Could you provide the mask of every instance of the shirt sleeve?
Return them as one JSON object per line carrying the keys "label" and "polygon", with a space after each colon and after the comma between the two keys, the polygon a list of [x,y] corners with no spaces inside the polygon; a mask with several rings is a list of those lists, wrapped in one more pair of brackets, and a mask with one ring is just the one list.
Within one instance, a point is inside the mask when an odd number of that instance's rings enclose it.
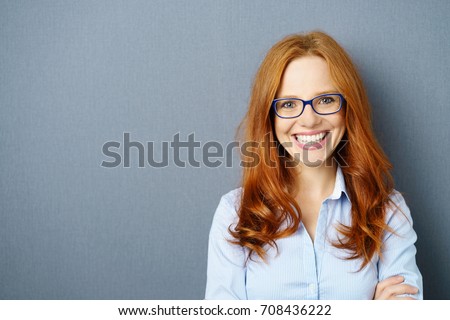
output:
{"label": "shirt sleeve", "polygon": [[391,198],[395,206],[392,206],[387,215],[387,223],[394,232],[386,232],[383,243],[382,255],[378,263],[378,272],[380,281],[396,275],[401,275],[405,279],[404,283],[415,287],[419,289],[418,293],[410,296],[416,299],[423,299],[423,289],[422,276],[417,266],[415,257],[416,253],[415,243],[418,238],[413,228],[413,221],[408,207],[402,195],[395,191]]}
{"label": "shirt sleeve", "polygon": [[233,239],[228,230],[229,226],[237,221],[237,216],[235,206],[231,202],[229,198],[226,194],[221,200],[214,216],[209,237],[207,274],[207,279],[205,299],[217,299],[224,300],[247,299],[245,285],[246,270],[245,265],[245,251],[241,246],[232,244],[226,240]]}

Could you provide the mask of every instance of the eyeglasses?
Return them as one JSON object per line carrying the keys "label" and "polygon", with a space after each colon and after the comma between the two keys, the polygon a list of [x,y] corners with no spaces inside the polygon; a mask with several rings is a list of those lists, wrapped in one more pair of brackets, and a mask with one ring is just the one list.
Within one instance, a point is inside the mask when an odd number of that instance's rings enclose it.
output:
{"label": "eyeglasses", "polygon": [[311,106],[314,112],[320,115],[328,115],[336,113],[340,111],[345,100],[341,94],[337,93],[327,94],[320,95],[310,100],[304,100],[296,98],[282,98],[273,100],[272,105],[275,112],[278,117],[287,119],[299,117],[303,113],[306,106],[309,105]]}

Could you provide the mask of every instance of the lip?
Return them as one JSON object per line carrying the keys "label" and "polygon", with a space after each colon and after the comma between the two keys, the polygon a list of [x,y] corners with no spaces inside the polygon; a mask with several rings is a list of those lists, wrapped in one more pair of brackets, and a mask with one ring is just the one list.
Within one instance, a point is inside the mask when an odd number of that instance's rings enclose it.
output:
{"label": "lip", "polygon": [[[304,150],[308,150],[313,148],[318,150],[324,148],[331,136],[330,131],[312,131],[308,133],[309,134],[304,133],[292,135],[293,140],[295,145]],[[298,141],[295,136],[298,135],[311,135],[319,133],[323,133],[321,132],[326,132],[324,139],[319,142],[313,143],[314,144],[308,143],[304,144]]]}

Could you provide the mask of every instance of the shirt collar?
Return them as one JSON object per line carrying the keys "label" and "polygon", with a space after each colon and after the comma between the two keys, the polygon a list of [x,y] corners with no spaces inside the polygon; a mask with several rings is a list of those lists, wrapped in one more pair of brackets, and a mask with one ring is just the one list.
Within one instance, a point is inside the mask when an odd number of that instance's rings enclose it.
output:
{"label": "shirt collar", "polygon": [[347,192],[344,176],[342,170],[340,166],[338,166],[337,169],[336,173],[336,177],[334,189],[332,193],[328,198],[329,199],[337,199],[341,198],[343,192],[349,201],[350,199]]}

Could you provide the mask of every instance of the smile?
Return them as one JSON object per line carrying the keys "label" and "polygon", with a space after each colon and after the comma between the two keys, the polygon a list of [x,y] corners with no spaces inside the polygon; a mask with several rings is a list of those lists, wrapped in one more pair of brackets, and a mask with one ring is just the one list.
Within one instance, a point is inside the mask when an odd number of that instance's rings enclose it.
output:
{"label": "smile", "polygon": [[321,133],[310,135],[295,135],[296,140],[300,143],[304,145],[307,144],[314,144],[319,143],[325,139],[329,132],[321,132]]}
{"label": "smile", "polygon": [[295,135],[293,136],[295,140],[297,145],[302,149],[306,149],[307,150],[312,148],[317,149],[321,149],[324,147],[327,140],[330,135],[330,131],[324,131],[314,134],[303,135],[301,134]]}

